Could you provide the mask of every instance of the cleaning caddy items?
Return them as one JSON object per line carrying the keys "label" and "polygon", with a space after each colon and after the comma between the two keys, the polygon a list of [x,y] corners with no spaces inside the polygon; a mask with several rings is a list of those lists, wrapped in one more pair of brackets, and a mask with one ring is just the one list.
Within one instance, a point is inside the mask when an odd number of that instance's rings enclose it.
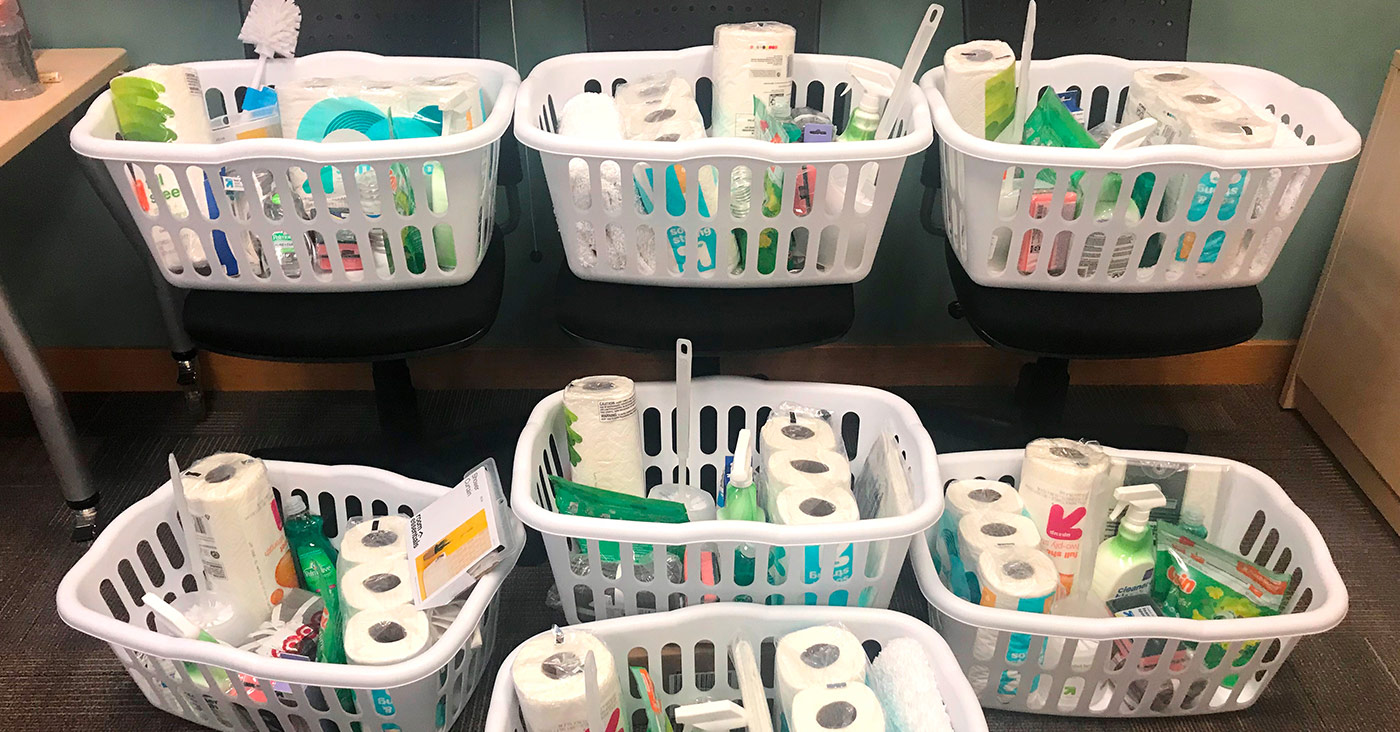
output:
{"label": "cleaning caddy items", "polygon": [[1123,598],[1150,593],[1153,582],[1153,568],[1156,560],[1149,521],[1151,510],[1166,506],[1166,500],[1158,486],[1149,484],[1136,486],[1122,486],[1115,489],[1114,494],[1117,504],[1111,515],[1112,519],[1122,516],[1116,536],[1103,542],[1098,550],[1093,573],[1091,592],[1096,602],[1107,603]]}

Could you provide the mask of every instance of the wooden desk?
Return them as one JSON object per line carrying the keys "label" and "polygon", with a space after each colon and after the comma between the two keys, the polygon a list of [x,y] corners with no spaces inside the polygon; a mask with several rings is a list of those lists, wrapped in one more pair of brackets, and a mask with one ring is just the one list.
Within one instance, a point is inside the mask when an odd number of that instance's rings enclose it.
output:
{"label": "wooden desk", "polygon": [[1400,181],[1394,166],[1400,155],[1400,51],[1396,51],[1344,210],[1295,357],[1283,398],[1284,407],[1295,405],[1395,529],[1400,532],[1400,454],[1395,445],[1400,433],[1400,257]]}
{"label": "wooden desk", "polygon": [[[85,464],[77,447],[71,422],[61,396],[55,388],[9,302],[4,290],[0,286],[0,345],[23,390],[67,503],[74,512],[74,539],[85,540],[95,537],[97,524],[97,493],[88,476]],[[45,132],[68,119],[72,113],[126,67],[126,53],[123,49],[104,48],[100,49],[53,49],[36,52],[39,72],[57,72],[61,78],[56,83],[46,84],[43,93],[26,100],[0,101],[0,166],[7,162]]]}
{"label": "wooden desk", "polygon": [[90,49],[50,49],[36,51],[36,60],[40,73],[57,72],[62,79],[56,83],[45,84],[43,93],[29,99],[16,101],[0,101],[0,166],[4,164],[48,130],[76,109],[127,67],[126,51],[118,48],[94,48]]}

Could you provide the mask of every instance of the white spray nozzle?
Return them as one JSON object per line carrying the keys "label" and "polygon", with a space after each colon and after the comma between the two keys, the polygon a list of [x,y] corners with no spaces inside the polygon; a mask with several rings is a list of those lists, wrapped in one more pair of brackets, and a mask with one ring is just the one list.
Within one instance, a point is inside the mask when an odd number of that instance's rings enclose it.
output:
{"label": "white spray nozzle", "polygon": [[1117,503],[1111,514],[1111,518],[1117,519],[1125,513],[1124,523],[1139,527],[1145,526],[1151,509],[1165,507],[1166,500],[1159,486],[1155,484],[1141,484],[1143,485],[1122,486],[1114,490],[1114,495]]}
{"label": "white spray nozzle", "polygon": [[730,469],[729,484],[734,485],[746,486],[752,482],[752,468],[751,464],[752,442],[752,432],[746,428],[741,430],[737,438],[733,461]]}
{"label": "white spray nozzle", "polygon": [[853,79],[852,84],[859,96],[858,107],[874,114],[879,114],[884,103],[893,93],[894,79],[886,72],[868,65],[855,62],[848,64],[848,71]]}

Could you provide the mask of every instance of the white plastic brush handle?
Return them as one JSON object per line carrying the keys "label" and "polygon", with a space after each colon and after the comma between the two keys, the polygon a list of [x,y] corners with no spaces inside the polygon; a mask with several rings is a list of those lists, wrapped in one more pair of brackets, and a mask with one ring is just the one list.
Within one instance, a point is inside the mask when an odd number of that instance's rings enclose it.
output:
{"label": "white plastic brush handle", "polygon": [[676,339],[676,445],[679,474],[677,484],[690,486],[687,465],[690,448],[690,434],[692,362],[693,350],[692,343],[687,339]]}
{"label": "white plastic brush handle", "polygon": [[186,553],[190,566],[201,569],[192,573],[196,580],[197,587],[203,588],[207,586],[207,581],[203,573],[199,547],[192,524],[193,519],[186,498],[180,469],[176,457],[171,452],[168,456],[168,465],[175,505],[181,526],[186,537]]}
{"label": "white plastic brush handle", "polygon": [[254,76],[249,88],[254,90],[263,89],[267,67],[270,56],[260,55],[258,61]]}
{"label": "white plastic brush handle", "polygon": [[1024,134],[1024,126],[1032,105],[1039,101],[1031,99],[1030,68],[1033,53],[1034,37],[1036,27],[1037,9],[1036,0],[1029,0],[1021,53],[1017,92],[1018,97],[1014,115],[1015,144],[1020,144]]}
{"label": "white plastic brush handle", "polygon": [[881,117],[874,138],[876,140],[888,139],[894,127],[897,112],[901,109],[909,95],[908,91],[928,49],[932,39],[941,23],[944,12],[943,6],[936,3],[930,5],[923,17],[887,104],[885,112]]}
{"label": "white plastic brush handle", "polygon": [[748,727],[748,717],[744,708],[728,700],[720,700],[687,705],[675,709],[675,722],[705,732],[728,732],[733,729]]}
{"label": "white plastic brush handle", "polygon": [[590,650],[586,653],[584,661],[585,687],[585,700],[588,711],[590,730],[606,730],[600,707],[601,694],[598,686],[597,673],[597,664],[594,652]]}

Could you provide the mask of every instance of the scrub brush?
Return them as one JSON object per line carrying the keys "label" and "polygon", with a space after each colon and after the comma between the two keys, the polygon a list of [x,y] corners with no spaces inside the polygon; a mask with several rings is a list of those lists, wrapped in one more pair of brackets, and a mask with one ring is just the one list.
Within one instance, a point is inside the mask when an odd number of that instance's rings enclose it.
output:
{"label": "scrub brush", "polygon": [[277,55],[291,57],[295,53],[301,20],[301,10],[293,0],[253,0],[239,34],[239,40],[253,46],[260,59],[249,89],[262,89],[268,60]]}

